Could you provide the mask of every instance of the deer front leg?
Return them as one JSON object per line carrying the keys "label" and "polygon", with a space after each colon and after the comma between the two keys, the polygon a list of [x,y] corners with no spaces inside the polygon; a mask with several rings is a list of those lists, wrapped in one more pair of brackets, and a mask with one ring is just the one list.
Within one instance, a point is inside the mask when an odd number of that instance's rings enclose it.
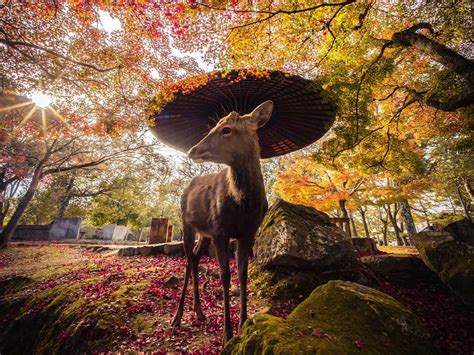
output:
{"label": "deer front leg", "polygon": [[172,321],[171,326],[176,327],[180,326],[181,320],[183,313],[186,294],[189,279],[193,265],[193,250],[195,238],[195,232],[191,226],[183,222],[183,238],[184,248],[186,256],[187,262],[185,273],[184,281],[181,295],[177,311]]}
{"label": "deer front leg", "polygon": [[229,295],[230,279],[229,256],[229,240],[228,238],[225,240],[215,241],[216,250],[219,263],[220,267],[220,273],[223,290],[224,300],[224,323],[223,346],[231,339],[233,335],[232,326],[230,316],[230,300]]}
{"label": "deer front leg", "polygon": [[186,268],[184,280],[183,287],[178,307],[177,311],[172,321],[171,326],[174,327],[179,327],[181,322],[181,320],[183,313],[184,305],[186,294],[187,287],[191,270],[191,265],[189,261],[189,259],[186,266]]}
{"label": "deer front leg", "polygon": [[239,332],[247,318],[247,289],[248,267],[248,260],[250,248],[250,244],[248,238],[237,239],[237,262],[239,279],[240,287],[240,311]]}
{"label": "deer front leg", "polygon": [[201,257],[203,252],[208,249],[210,243],[210,239],[202,236],[199,236],[198,242],[195,246],[193,252],[193,256],[192,260],[193,262],[192,266],[193,284],[193,307],[197,317],[198,321],[205,321],[206,319],[201,306],[199,294],[199,271],[198,269],[200,257]]}

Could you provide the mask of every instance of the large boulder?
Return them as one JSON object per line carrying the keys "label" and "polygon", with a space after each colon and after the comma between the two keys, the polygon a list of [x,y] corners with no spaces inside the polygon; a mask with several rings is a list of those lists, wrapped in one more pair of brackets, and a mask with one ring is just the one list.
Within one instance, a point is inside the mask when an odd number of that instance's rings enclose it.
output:
{"label": "large boulder", "polygon": [[354,354],[361,352],[365,354],[436,354],[429,340],[429,335],[426,329],[416,316],[391,297],[379,291],[352,282],[332,281],[319,287],[289,315],[286,320],[267,314],[258,314],[246,321],[239,336],[232,338],[226,345],[223,354]]}
{"label": "large boulder", "polygon": [[331,222],[326,214],[309,207],[292,204],[282,200],[278,200],[267,212],[255,242],[254,249],[255,260],[250,269],[251,288],[261,296],[268,299],[291,300],[308,296],[316,287],[331,280],[347,280],[374,286],[378,283],[365,268],[357,260],[354,247],[350,237],[343,231]]}
{"label": "large boulder", "polygon": [[455,239],[461,242],[469,243],[472,246],[474,246],[474,224],[465,218],[460,220],[453,222],[443,227],[443,231],[450,233]]}
{"label": "large boulder", "polygon": [[279,198],[270,208],[265,216],[254,246],[255,261],[262,267],[272,267],[277,266],[315,270],[326,269],[341,261],[356,263],[355,251],[350,238],[345,232],[330,222],[328,215],[306,206],[291,204]]}
{"label": "large boulder", "polygon": [[356,250],[361,253],[374,253],[378,251],[375,240],[371,238],[352,238],[352,242]]}
{"label": "large boulder", "polygon": [[467,303],[474,304],[474,248],[471,244],[461,241],[451,234],[445,231],[426,231],[417,234],[414,238],[414,242],[425,264],[437,274],[442,281]]}
{"label": "large boulder", "polygon": [[420,257],[413,255],[391,254],[380,254],[361,257],[359,260],[375,274],[389,281],[400,285],[413,286],[417,284],[420,279],[423,280],[432,279],[436,280],[439,278],[425,264]]}

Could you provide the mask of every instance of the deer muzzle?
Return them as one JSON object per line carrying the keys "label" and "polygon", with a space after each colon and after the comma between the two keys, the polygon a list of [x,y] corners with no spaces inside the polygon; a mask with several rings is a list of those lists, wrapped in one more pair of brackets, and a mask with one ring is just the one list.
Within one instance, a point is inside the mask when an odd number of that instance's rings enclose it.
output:
{"label": "deer muzzle", "polygon": [[198,163],[202,163],[206,161],[210,158],[210,153],[208,152],[203,151],[196,145],[189,150],[187,154],[188,156],[193,162]]}

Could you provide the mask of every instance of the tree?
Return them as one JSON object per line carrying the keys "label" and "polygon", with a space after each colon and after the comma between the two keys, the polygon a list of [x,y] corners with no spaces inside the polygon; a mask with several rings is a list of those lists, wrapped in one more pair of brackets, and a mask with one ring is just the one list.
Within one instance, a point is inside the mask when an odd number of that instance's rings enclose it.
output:
{"label": "tree", "polygon": [[[339,170],[317,163],[310,157],[305,157],[301,156],[294,159],[293,163],[287,164],[286,168],[283,172],[279,173],[275,187],[276,191],[283,197],[294,203],[308,205],[327,212],[341,211],[340,212],[342,218],[349,218],[348,205],[355,202],[353,197],[356,193],[363,185],[366,178],[356,171]],[[345,224],[345,230],[350,234],[349,224]],[[351,205],[351,209],[355,208]]]}
{"label": "tree", "polygon": [[2,248],[6,247],[20,219],[42,181],[52,175],[82,169],[89,169],[100,165],[112,160],[117,160],[137,154],[142,150],[150,145],[139,139],[131,138],[128,140],[116,141],[103,139],[99,140],[89,136],[75,135],[73,136],[60,136],[42,143],[37,141],[36,144],[31,144],[31,150],[28,155],[34,163],[31,173],[26,177],[27,181],[27,186],[8,222],[3,230],[0,234],[0,244]]}
{"label": "tree", "polygon": [[86,113],[95,117],[94,128],[107,134],[117,134],[122,131],[144,126],[144,116],[150,98],[161,80],[174,80],[182,77],[183,71],[188,74],[201,72],[194,58],[175,54],[172,37],[180,38],[176,16],[179,9],[173,4],[156,5],[152,2],[136,2],[130,5],[98,2],[50,1],[23,2],[8,1],[0,7],[0,71],[2,75],[2,87],[26,95],[38,91],[52,95],[56,106],[74,112]]}

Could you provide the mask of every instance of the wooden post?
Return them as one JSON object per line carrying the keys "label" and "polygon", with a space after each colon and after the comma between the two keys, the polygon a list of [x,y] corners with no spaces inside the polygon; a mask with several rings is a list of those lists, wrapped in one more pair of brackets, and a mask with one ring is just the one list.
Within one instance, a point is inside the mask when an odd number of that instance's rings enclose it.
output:
{"label": "wooden post", "polygon": [[172,224],[170,222],[168,226],[167,237],[167,242],[172,242],[173,236],[173,230],[174,228]]}
{"label": "wooden post", "polygon": [[168,231],[169,227],[169,220],[166,218],[152,218],[152,220],[150,230],[149,244],[152,244],[165,243],[167,240]]}

